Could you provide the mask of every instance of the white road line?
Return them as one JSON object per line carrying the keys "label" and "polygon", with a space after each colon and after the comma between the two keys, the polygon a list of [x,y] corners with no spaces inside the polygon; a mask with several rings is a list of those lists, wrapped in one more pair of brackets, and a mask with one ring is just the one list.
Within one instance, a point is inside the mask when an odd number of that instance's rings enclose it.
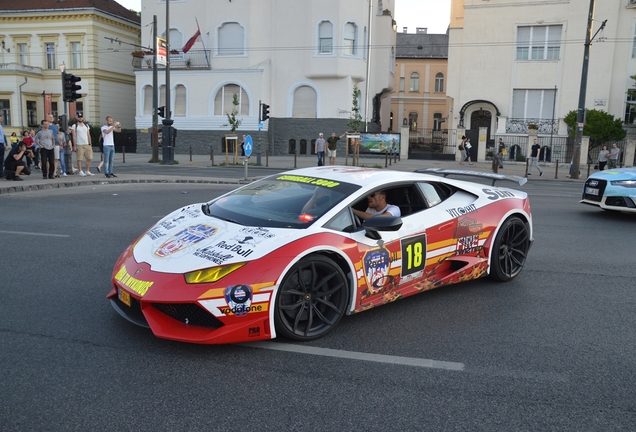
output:
{"label": "white road line", "polygon": [[0,234],[12,234],[25,235],[38,236],[59,237],[70,237],[70,235],[55,234],[39,233],[29,232],[9,231],[4,231],[0,230]]}
{"label": "white road line", "polygon": [[288,344],[268,341],[256,342],[238,344],[236,345],[245,346],[256,348],[299,353],[303,354],[316,355],[374,362],[395,364],[409,366],[431,368],[450,370],[463,371],[465,366],[461,363],[431,360],[427,359],[404,357],[339,350]]}

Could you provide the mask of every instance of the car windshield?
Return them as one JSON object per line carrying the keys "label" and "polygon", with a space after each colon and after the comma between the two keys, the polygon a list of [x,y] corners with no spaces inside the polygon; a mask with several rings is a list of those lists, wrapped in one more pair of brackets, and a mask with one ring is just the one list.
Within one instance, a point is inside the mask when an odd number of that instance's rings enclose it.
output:
{"label": "car windshield", "polygon": [[208,204],[204,209],[207,215],[242,225],[275,228],[293,228],[300,229],[309,227],[318,219],[337,204],[360,188],[356,185],[313,177],[301,176],[290,174],[282,174],[275,177],[271,177],[251,184],[239,189]]}

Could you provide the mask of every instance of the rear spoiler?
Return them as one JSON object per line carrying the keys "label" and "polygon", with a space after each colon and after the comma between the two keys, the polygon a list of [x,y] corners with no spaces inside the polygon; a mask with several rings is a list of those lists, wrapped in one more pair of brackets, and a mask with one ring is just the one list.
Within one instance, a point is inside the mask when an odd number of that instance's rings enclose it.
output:
{"label": "rear spoiler", "polygon": [[442,175],[446,177],[450,175],[464,176],[475,177],[492,180],[492,186],[494,186],[497,181],[512,181],[520,186],[524,185],[527,181],[526,177],[515,176],[476,171],[436,168],[425,168],[423,169],[414,170],[417,173],[425,173]]}

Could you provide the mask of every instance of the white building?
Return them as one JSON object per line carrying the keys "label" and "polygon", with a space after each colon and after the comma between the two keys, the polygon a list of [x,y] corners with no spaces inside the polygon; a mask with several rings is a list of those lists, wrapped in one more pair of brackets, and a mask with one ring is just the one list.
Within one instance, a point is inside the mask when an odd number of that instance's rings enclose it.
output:
{"label": "white building", "polygon": [[[233,109],[232,98],[235,93],[239,97],[238,116],[242,121],[237,134],[257,133],[259,125],[259,100],[270,106],[270,120],[263,123],[263,140],[274,154],[285,154],[292,151],[291,141],[302,144],[295,150],[302,154],[309,154],[314,146],[306,145],[320,133],[344,132],[351,115],[354,86],[358,86],[361,117],[369,121],[369,130],[386,130],[389,126],[390,96],[393,86],[395,24],[392,18],[394,0],[348,0],[299,1],[295,0],[222,2],[199,0],[177,1],[169,1],[170,15],[170,94],[172,118],[178,132],[176,144],[192,146],[195,152],[208,153],[210,148],[220,150],[222,139],[230,130],[226,114]],[[144,61],[136,71],[137,103],[136,126],[143,132],[152,127],[153,78],[150,64]],[[153,15],[158,16],[158,36],[165,34],[166,5],[164,1],[144,0],[142,4],[142,21],[151,23]],[[159,70],[159,106],[165,105],[165,68]],[[186,54],[182,49],[188,40],[197,30],[197,20],[202,35]],[[138,149],[149,148],[151,135],[141,132],[138,136]],[[142,45],[152,47],[151,25],[142,31]]]}
{"label": "white building", "polygon": [[[452,125],[474,131],[481,127],[488,128],[488,140],[496,134],[527,133],[529,123],[538,125],[538,134],[567,135],[567,128],[562,120],[567,113],[578,108],[584,47],[590,4],[590,0],[555,0],[547,1],[525,0],[452,0],[449,36],[448,96],[453,99]],[[586,109],[601,109],[630,123],[634,121],[627,104],[627,91],[635,86],[635,81],[629,77],[636,74],[636,49],[634,45],[636,24],[636,0],[597,1],[593,24],[594,34],[607,19],[604,30],[598,33],[591,47],[586,98]]]}

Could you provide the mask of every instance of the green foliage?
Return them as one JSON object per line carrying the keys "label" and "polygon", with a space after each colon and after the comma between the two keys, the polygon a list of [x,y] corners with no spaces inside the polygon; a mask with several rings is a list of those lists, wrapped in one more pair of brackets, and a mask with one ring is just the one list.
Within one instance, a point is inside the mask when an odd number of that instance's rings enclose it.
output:
{"label": "green foliage", "polygon": [[351,131],[356,132],[360,131],[364,123],[360,114],[359,103],[358,104],[359,97],[359,93],[357,83],[354,86],[352,97],[352,111],[350,117],[350,121],[346,125]]}
{"label": "green foliage", "polygon": [[522,154],[521,153],[517,153],[515,160],[515,161],[520,162],[524,162],[526,161],[526,157]]}
{"label": "green foliage", "polygon": [[226,113],[228,121],[228,124],[224,125],[225,127],[229,124],[232,133],[235,133],[238,128],[243,121],[237,117],[239,101],[238,100],[238,95],[234,92],[233,99],[233,108],[230,113]]}
{"label": "green foliage", "polygon": [[[593,110],[587,110],[586,119],[582,135],[590,137],[590,148],[602,145],[604,143],[615,140],[621,140],[625,138],[626,132],[623,128],[623,121],[604,111],[592,109]],[[575,134],[577,122],[577,111],[571,111],[564,117],[564,122],[568,125],[569,135],[573,137]]]}

